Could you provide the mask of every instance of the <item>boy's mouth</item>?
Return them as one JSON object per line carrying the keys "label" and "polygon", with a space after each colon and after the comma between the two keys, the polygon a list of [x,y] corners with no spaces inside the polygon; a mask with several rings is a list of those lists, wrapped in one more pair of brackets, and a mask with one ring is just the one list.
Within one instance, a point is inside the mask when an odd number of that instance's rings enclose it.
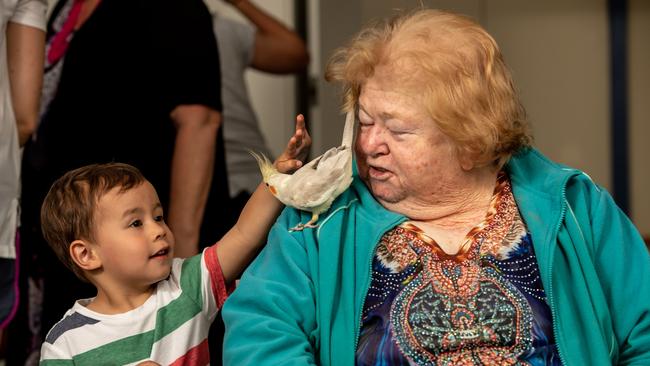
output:
{"label": "boy's mouth", "polygon": [[169,248],[164,248],[155,253],[151,256],[150,257],[150,258],[165,257],[169,252]]}

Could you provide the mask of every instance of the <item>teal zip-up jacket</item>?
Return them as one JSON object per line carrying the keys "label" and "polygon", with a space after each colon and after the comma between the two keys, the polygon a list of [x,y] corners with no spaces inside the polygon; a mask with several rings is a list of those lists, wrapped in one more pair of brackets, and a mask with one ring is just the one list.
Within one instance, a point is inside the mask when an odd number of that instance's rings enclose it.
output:
{"label": "teal zip-up jacket", "polygon": [[[615,204],[608,193],[583,173],[551,162],[535,150],[528,149],[513,157],[506,167],[511,179],[515,200],[531,234],[548,301],[552,311],[554,332],[561,359],[565,365],[650,365],[650,256],[637,230]],[[371,275],[371,261],[377,244],[384,233],[408,218],[384,209],[372,196],[363,183],[356,176],[352,186],[337,199],[328,213],[322,215],[317,229],[290,233],[287,229],[310,219],[308,213],[286,208],[269,233],[268,244],[242,277],[240,285],[222,309],[226,330],[224,361],[226,365],[354,365],[361,314]]]}

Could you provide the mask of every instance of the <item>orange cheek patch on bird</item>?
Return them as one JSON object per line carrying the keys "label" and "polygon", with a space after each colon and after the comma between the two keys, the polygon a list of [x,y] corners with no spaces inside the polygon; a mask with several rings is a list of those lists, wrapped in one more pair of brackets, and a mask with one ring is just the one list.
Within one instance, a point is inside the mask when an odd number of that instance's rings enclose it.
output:
{"label": "orange cheek patch on bird", "polygon": [[273,195],[277,195],[277,191],[274,186],[269,186],[269,189]]}

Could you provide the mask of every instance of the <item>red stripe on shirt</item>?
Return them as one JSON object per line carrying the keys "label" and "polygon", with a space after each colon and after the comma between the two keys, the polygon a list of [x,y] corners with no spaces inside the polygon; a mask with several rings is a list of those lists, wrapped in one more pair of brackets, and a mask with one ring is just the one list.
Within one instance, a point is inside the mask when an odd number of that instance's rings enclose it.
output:
{"label": "red stripe on shirt", "polygon": [[214,245],[205,250],[205,262],[210,275],[212,291],[216,301],[218,308],[221,308],[231,290],[226,288],[225,281],[216,251],[216,245]]}
{"label": "red stripe on shirt", "polygon": [[208,342],[206,338],[205,340],[198,345],[188,350],[186,354],[180,357],[172,363],[171,362],[170,366],[204,366],[210,364],[210,358],[209,353]]}

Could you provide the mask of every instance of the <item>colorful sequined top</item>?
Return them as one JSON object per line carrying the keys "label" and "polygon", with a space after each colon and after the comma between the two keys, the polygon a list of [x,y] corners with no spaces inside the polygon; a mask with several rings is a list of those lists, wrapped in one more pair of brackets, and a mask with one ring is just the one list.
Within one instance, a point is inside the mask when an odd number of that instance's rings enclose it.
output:
{"label": "colorful sequined top", "polygon": [[380,240],[373,259],[371,284],[363,307],[356,357],[356,365],[561,365],[554,339],[551,313],[547,302],[530,236],[519,214],[507,175],[502,172],[498,179],[488,213],[484,221],[468,233],[458,253],[454,255],[446,254],[435,241],[412,224],[405,223],[387,232]]}

